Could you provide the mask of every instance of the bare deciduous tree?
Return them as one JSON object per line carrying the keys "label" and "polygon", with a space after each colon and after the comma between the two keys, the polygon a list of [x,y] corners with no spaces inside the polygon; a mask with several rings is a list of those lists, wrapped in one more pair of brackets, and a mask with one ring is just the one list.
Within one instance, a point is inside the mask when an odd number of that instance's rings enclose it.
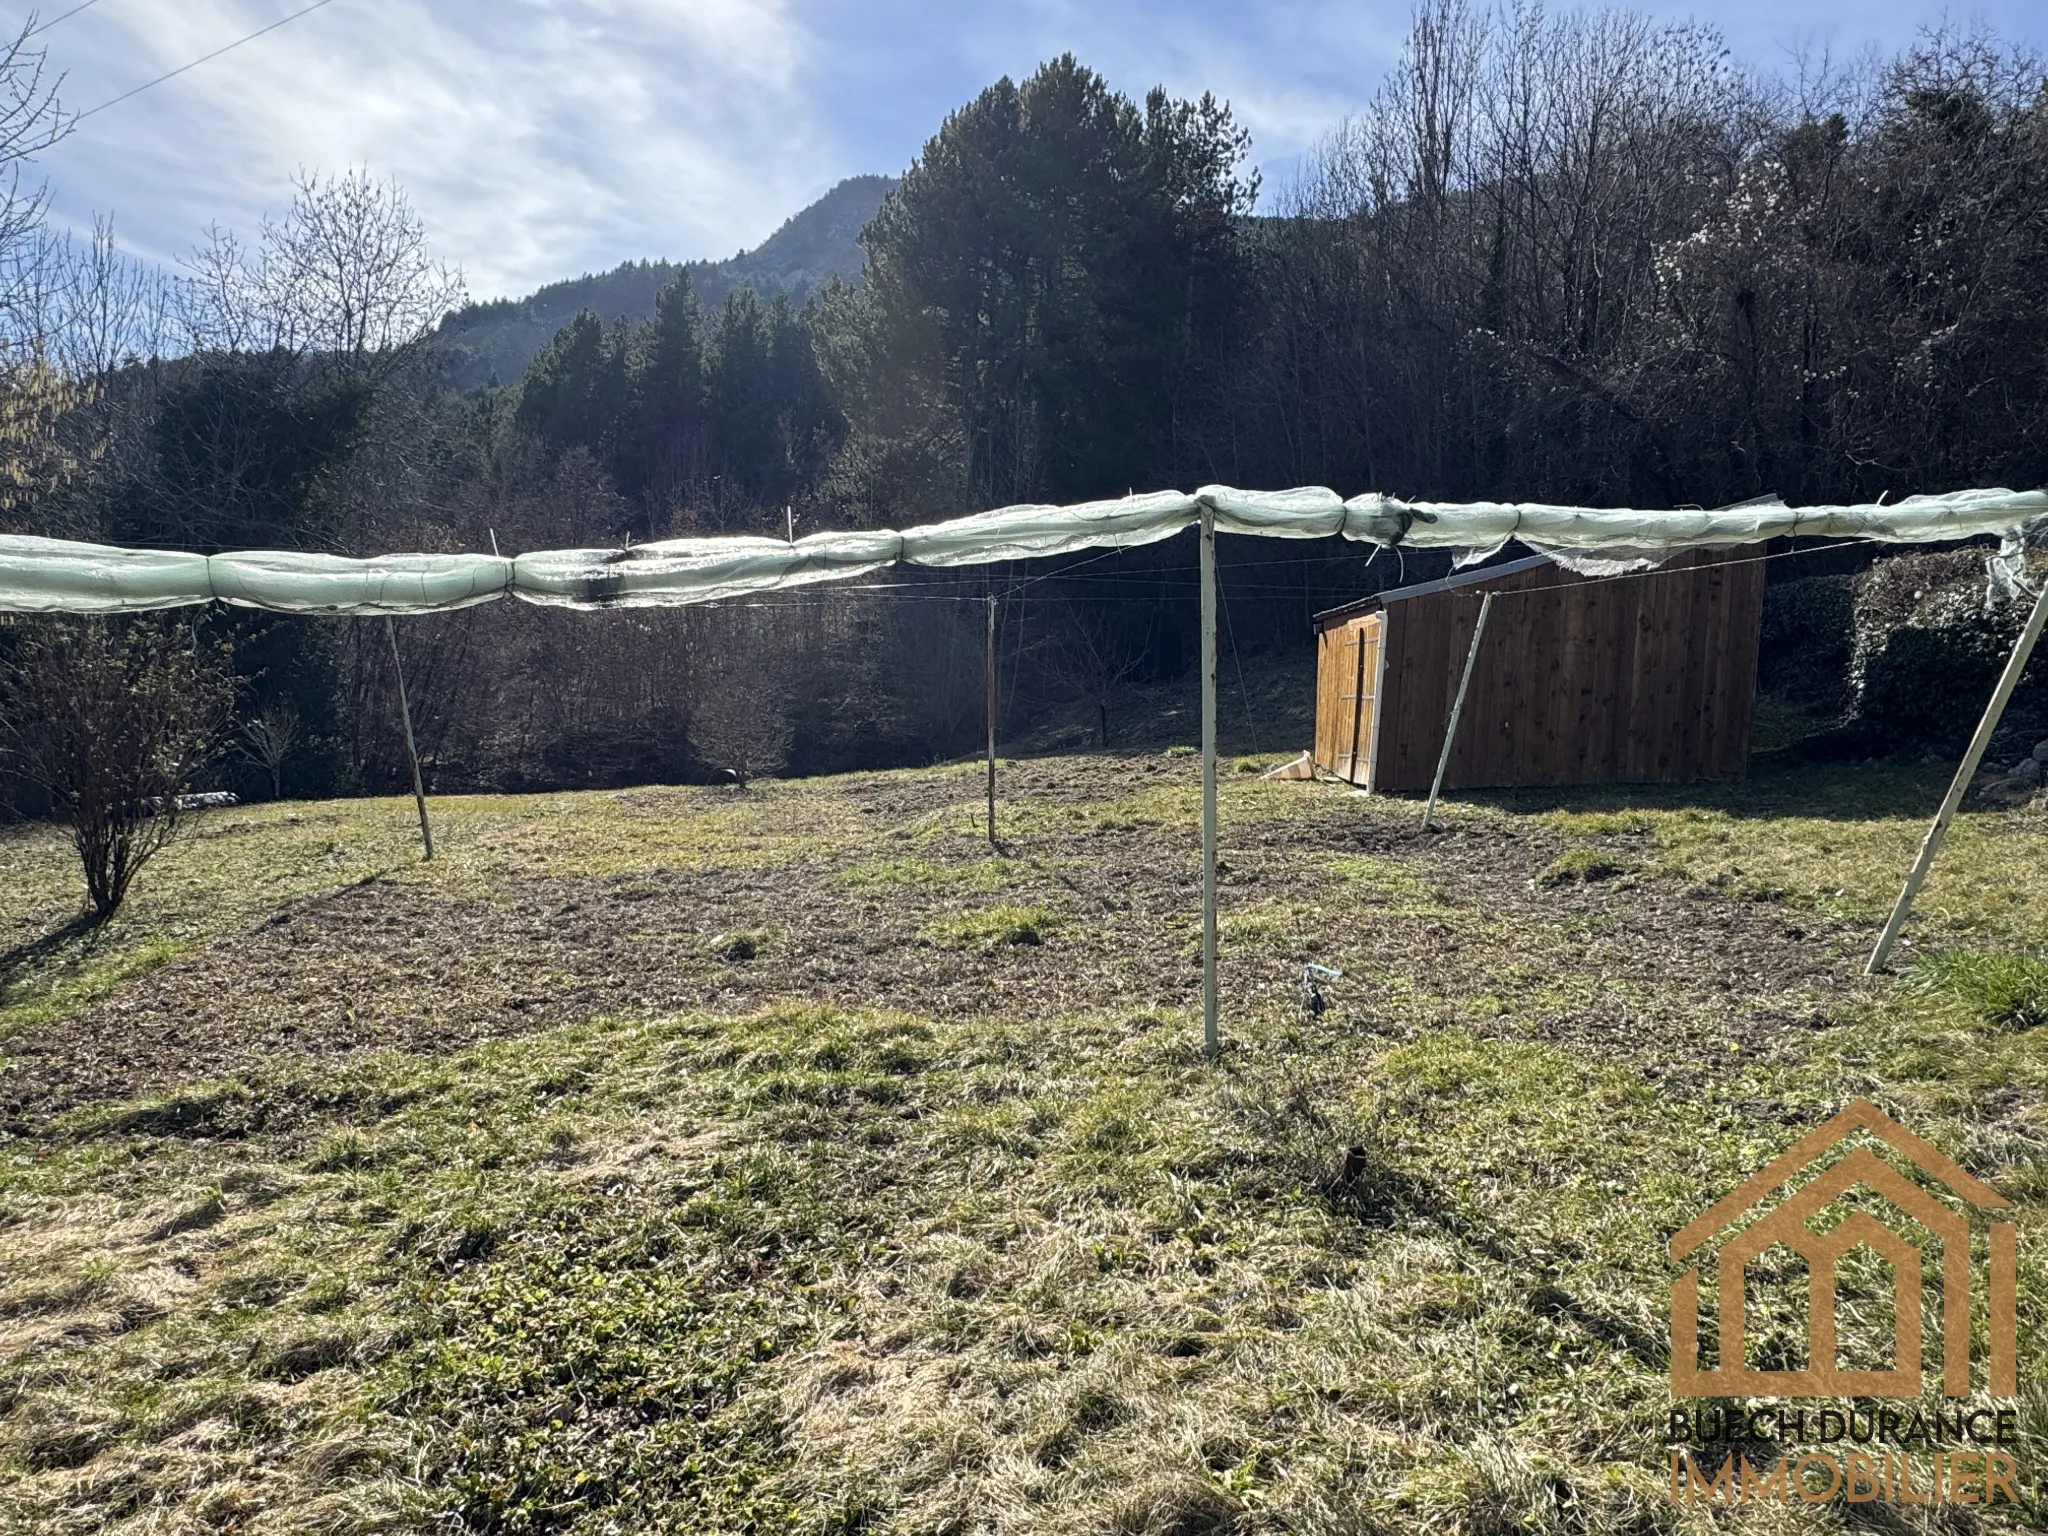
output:
{"label": "bare deciduous tree", "polygon": [[234,689],[225,654],[196,642],[183,624],[147,617],[131,619],[46,619],[17,633],[11,652],[0,665],[0,737],[16,772],[45,791],[70,826],[94,916],[103,921],[118,909],[139,869],[178,833],[198,777],[216,760],[232,721]]}
{"label": "bare deciduous tree", "polygon": [[191,345],[198,350],[281,349],[328,358],[358,370],[374,369],[417,346],[465,295],[460,272],[430,258],[424,223],[397,182],[377,182],[362,168],[331,177],[302,172],[295,180],[292,204],[281,219],[265,219],[255,250],[246,250],[233,232],[214,227],[188,264],[186,320]]}
{"label": "bare deciduous tree", "polygon": [[1084,600],[1067,609],[1039,653],[1040,665],[1045,674],[1093,703],[1098,718],[1098,746],[1108,747],[1113,732],[1112,714],[1131,682],[1142,674],[1148,663],[1158,615],[1150,610],[1137,622],[1118,606]]}
{"label": "bare deciduous tree", "polygon": [[699,759],[743,789],[755,778],[774,774],[786,767],[794,733],[793,704],[797,662],[786,627],[764,622],[769,615],[737,608],[700,610],[693,628],[692,704],[689,723],[690,740]]}
{"label": "bare deciduous tree", "polygon": [[0,49],[0,351],[14,358],[40,351],[50,275],[50,246],[43,236],[47,188],[25,182],[24,170],[34,157],[63,138],[71,126],[58,101],[56,80],[49,76],[45,51],[31,46],[37,22],[32,15]]}
{"label": "bare deciduous tree", "polygon": [[254,274],[253,259],[233,231],[211,224],[205,240],[185,263],[186,275],[180,283],[181,313],[187,346],[198,352],[239,352],[272,344],[276,338],[267,316],[261,286]]}
{"label": "bare deciduous tree", "polygon": [[282,798],[282,776],[284,765],[299,748],[302,738],[301,718],[288,699],[276,698],[266,703],[257,714],[243,723],[240,732],[239,749],[245,758],[269,775],[273,800]]}
{"label": "bare deciduous tree", "polygon": [[77,380],[102,382],[128,364],[162,356],[167,348],[175,296],[173,280],[159,270],[127,258],[120,252],[111,220],[96,217],[89,237],[79,246],[67,236],[54,246],[55,277],[50,286],[54,312],[51,327],[51,351]]}

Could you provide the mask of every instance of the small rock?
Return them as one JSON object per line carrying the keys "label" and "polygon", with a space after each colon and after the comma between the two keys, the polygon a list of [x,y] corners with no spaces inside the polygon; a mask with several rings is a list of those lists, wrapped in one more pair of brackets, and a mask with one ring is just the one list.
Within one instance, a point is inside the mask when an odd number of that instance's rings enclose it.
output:
{"label": "small rock", "polygon": [[2038,762],[2048,765],[2048,739],[2044,739],[2036,744],[2033,749],[2032,756]]}
{"label": "small rock", "polygon": [[2015,764],[2006,776],[2009,779],[2035,785],[2042,783],[2044,770],[2042,762],[2029,756]]}

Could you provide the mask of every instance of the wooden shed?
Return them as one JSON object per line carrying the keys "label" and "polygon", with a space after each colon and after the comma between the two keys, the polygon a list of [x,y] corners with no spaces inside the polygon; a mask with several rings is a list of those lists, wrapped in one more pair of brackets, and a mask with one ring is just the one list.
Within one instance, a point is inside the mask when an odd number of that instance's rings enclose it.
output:
{"label": "wooden shed", "polygon": [[1620,577],[1580,577],[1539,556],[1384,592],[1316,616],[1318,663],[1314,764],[1327,772],[1379,792],[1428,791],[1485,592],[1496,592],[1444,783],[1455,788],[1740,778],[1750,753],[1764,578],[1758,548],[1683,555],[1652,571]]}

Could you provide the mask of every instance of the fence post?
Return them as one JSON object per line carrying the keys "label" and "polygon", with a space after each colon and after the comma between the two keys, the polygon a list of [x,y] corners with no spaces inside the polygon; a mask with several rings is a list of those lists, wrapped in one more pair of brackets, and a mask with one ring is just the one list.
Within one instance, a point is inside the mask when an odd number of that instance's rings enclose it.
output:
{"label": "fence post", "polygon": [[987,732],[987,832],[991,849],[1000,852],[997,836],[996,819],[997,666],[996,657],[997,622],[997,598],[991,593],[987,600],[986,654],[985,661],[985,701]]}
{"label": "fence post", "polygon": [[411,768],[413,787],[424,850],[424,860],[431,861],[434,855],[431,831],[423,788],[423,782],[403,675],[402,663],[391,617],[386,614],[385,625],[391,652],[404,732]]}
{"label": "fence post", "polygon": [[1202,728],[1202,929],[1204,1037],[1206,1054],[1212,1061],[1220,1054],[1219,993],[1217,966],[1217,673],[1218,663],[1214,509],[1204,500],[1200,513],[1201,640],[1200,645]]}
{"label": "fence post", "polygon": [[1466,662],[1447,727],[1443,747],[1422,822],[1422,831],[1429,831],[1451,756],[1464,704],[1495,593],[1484,594]]}
{"label": "fence post", "polygon": [[2043,579],[2042,588],[1948,791],[1927,834],[1890,917],[1863,971],[1872,976],[1883,970],[1919,890],[1944,839],[1947,830],[1985,754],[2006,707],[2023,674],[2048,617],[2048,578]]}

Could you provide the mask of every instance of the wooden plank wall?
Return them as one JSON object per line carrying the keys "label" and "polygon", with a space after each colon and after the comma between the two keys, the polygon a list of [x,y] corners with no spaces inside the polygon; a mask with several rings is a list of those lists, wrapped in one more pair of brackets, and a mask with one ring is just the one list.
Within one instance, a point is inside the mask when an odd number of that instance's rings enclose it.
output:
{"label": "wooden plank wall", "polygon": [[1582,578],[1552,566],[1388,604],[1383,642],[1387,649],[1375,788],[1388,792],[1426,790],[1433,776],[1444,730],[1484,591],[1499,591],[1477,663],[1446,785],[1453,788],[1605,782],[1669,782],[1742,777],[1749,758],[1764,577],[1757,549],[1684,556],[1655,571],[1625,578]]}
{"label": "wooden plank wall", "polygon": [[1317,666],[1315,732],[1312,754],[1313,764],[1327,771],[1336,772],[1340,742],[1348,742],[1350,727],[1343,699],[1346,690],[1343,683],[1350,630],[1348,625],[1339,624],[1320,631],[1317,640]]}
{"label": "wooden plank wall", "polygon": [[1360,634],[1361,650],[1359,671],[1360,691],[1358,706],[1359,716],[1354,732],[1355,755],[1347,778],[1356,783],[1367,784],[1378,725],[1377,697],[1383,672],[1382,663],[1385,614],[1375,613],[1366,615],[1355,621]]}
{"label": "wooden plank wall", "polygon": [[1383,625],[1380,614],[1368,614],[1331,626],[1318,634],[1316,729],[1311,760],[1322,769],[1353,782],[1363,783],[1370,756],[1374,693],[1379,675],[1379,639]]}

